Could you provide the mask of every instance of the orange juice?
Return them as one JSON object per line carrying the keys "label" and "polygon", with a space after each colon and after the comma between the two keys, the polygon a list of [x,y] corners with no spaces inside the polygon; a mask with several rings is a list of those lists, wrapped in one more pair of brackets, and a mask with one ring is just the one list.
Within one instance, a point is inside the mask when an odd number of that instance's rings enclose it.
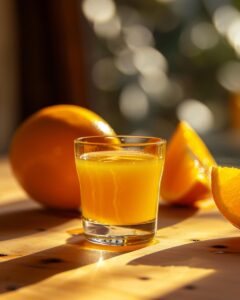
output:
{"label": "orange juice", "polygon": [[138,151],[115,150],[117,151],[104,151],[85,153],[76,158],[76,165],[79,178],[81,194],[82,212],[85,219],[104,224],[115,225],[128,225],[149,222],[155,220],[157,212],[160,180],[164,160],[156,156]]}

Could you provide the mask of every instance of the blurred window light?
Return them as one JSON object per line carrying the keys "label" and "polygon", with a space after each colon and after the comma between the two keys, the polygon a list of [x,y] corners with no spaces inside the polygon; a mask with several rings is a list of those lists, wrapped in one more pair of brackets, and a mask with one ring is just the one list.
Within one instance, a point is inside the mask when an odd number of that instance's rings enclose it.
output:
{"label": "blurred window light", "polygon": [[125,50],[126,50],[126,46],[122,38],[121,33],[120,35],[113,39],[107,39],[106,42],[107,47],[109,51],[113,54],[118,56],[121,53]]}
{"label": "blurred window light", "polygon": [[146,96],[139,86],[135,84],[133,84],[124,88],[120,96],[119,103],[120,110],[123,115],[130,120],[134,121],[138,121],[144,119],[148,115],[149,109],[149,102]]}
{"label": "blurred window light", "polygon": [[134,26],[125,27],[124,30],[124,35],[125,41],[128,47],[133,50],[137,49],[141,47],[147,46],[151,46],[155,43],[154,42],[153,36],[150,30],[146,27],[142,25],[132,25]]}
{"label": "blurred window light", "polygon": [[226,126],[228,122],[229,116],[226,112],[226,106],[224,105],[219,105],[219,98],[215,98],[217,99],[211,99],[211,102],[209,102],[209,107],[210,109],[213,113],[215,117],[214,120],[214,128],[215,130],[220,129],[220,130]]}
{"label": "blurred window light", "polygon": [[148,75],[156,73],[158,73],[160,70],[166,72],[168,67],[166,58],[158,51],[155,49],[151,47],[144,47],[136,50],[134,54],[134,63],[137,69],[140,73],[144,75]]}
{"label": "blurred window light", "polygon": [[143,16],[136,10],[132,7],[123,5],[119,5],[118,8],[118,12],[120,16],[120,18],[122,22],[123,25],[124,23],[124,26],[130,26],[135,24],[139,24],[143,22]]}
{"label": "blurred window light", "polygon": [[85,16],[89,21],[94,22],[105,22],[111,19],[115,14],[116,8],[114,2],[111,0],[84,0],[82,4],[82,9]]}
{"label": "blurred window light", "polygon": [[94,30],[97,35],[103,38],[110,39],[115,38],[120,34],[121,30],[121,23],[119,17],[116,15],[110,19],[105,22],[94,22]]}
{"label": "blurred window light", "polygon": [[206,50],[212,48],[218,44],[219,38],[214,28],[210,23],[206,22],[201,22],[194,25],[191,31],[191,39],[194,45],[200,49],[202,50]]}
{"label": "blurred window light", "polygon": [[161,93],[153,95],[154,94],[148,95],[150,96],[150,100],[156,104],[160,105],[161,107],[174,109],[174,111],[177,104],[178,104],[181,99],[182,101],[183,94],[183,90],[180,84],[177,82],[173,80],[169,80],[166,82],[166,86],[162,86],[162,88]]}
{"label": "blurred window light", "polygon": [[[202,4],[203,3],[205,10],[206,8],[207,13],[213,15],[214,12],[219,8],[223,6],[227,6],[227,1],[228,3],[231,1],[227,0],[216,0],[212,1],[206,0],[202,0]],[[228,6],[230,6],[229,4]]]}
{"label": "blurred window light", "polygon": [[169,81],[165,73],[160,70],[159,72],[145,76],[141,75],[139,77],[139,82],[143,90],[150,96],[154,98],[158,98],[166,94],[167,89],[168,91]]}
{"label": "blurred window light", "polygon": [[159,31],[165,33],[167,33],[176,29],[180,22],[180,17],[173,13],[171,9],[165,9],[164,12],[162,12],[158,19],[158,21],[156,25],[154,30]]}
{"label": "blurred window light", "polygon": [[184,56],[189,57],[195,57],[201,53],[201,50],[194,45],[193,42],[191,38],[191,32],[188,27],[186,30],[184,30],[180,37],[179,42],[179,46],[180,50]]}
{"label": "blurred window light", "polygon": [[240,17],[232,23],[227,32],[227,37],[229,42],[234,49],[237,55],[240,56]]}
{"label": "blurred window light", "polygon": [[237,9],[232,6],[228,5],[223,5],[225,6],[220,6],[214,13],[213,17],[213,21],[216,28],[221,34],[225,35],[229,29],[233,22],[235,22],[238,18],[239,20],[239,15],[240,15]]}
{"label": "blurred window light", "polygon": [[200,7],[201,3],[200,1],[186,0],[176,0],[178,1],[173,1],[171,4],[171,9],[174,13],[182,18],[187,19],[192,19],[192,17],[197,15],[199,10],[199,5]]}
{"label": "blurred window light", "polygon": [[214,125],[214,117],[212,111],[204,104],[197,100],[193,99],[188,99],[181,103],[177,108],[177,115],[180,120],[184,120],[188,122],[195,130],[201,133],[207,132],[208,131],[212,129]]}
{"label": "blurred window light", "polygon": [[105,58],[100,60],[94,65],[92,73],[93,82],[99,89],[107,91],[111,91],[116,89],[119,85],[120,81],[120,74],[116,68],[113,59],[109,58]]}
{"label": "blurred window light", "polygon": [[124,50],[118,54],[115,60],[115,62],[117,69],[121,72],[126,75],[132,75],[136,74],[137,71],[135,66],[133,62],[133,53],[131,50],[127,49]]}
{"label": "blurred window light", "polygon": [[177,0],[157,0],[155,1],[161,3],[165,4],[169,4]]}
{"label": "blurred window light", "polygon": [[137,129],[136,129],[130,132],[130,135],[137,136],[152,136],[152,131],[148,130],[144,128],[139,128]]}
{"label": "blurred window light", "polygon": [[218,70],[217,77],[220,84],[226,89],[231,92],[240,92],[240,62],[236,61],[230,61],[226,63]]}
{"label": "blurred window light", "polygon": [[182,100],[183,96],[183,89],[180,83],[174,80],[170,80],[172,81],[169,81],[168,88],[167,87],[166,92],[164,95],[161,100],[161,104],[162,106],[170,108],[171,107],[174,109],[179,102],[180,101]]}

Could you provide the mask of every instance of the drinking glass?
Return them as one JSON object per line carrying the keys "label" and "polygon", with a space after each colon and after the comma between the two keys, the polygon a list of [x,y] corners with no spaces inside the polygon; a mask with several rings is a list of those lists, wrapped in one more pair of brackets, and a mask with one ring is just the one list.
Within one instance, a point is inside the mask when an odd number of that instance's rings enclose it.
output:
{"label": "drinking glass", "polygon": [[74,142],[76,167],[80,184],[81,204],[84,234],[89,241],[100,244],[120,246],[137,244],[149,242],[154,236],[156,232],[160,185],[164,162],[166,145],[166,141],[160,138],[140,136],[91,136],[78,138]]}

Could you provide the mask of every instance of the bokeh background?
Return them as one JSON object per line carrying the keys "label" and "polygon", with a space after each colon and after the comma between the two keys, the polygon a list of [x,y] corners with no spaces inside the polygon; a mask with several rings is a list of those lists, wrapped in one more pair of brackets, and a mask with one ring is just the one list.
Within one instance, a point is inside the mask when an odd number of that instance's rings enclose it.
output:
{"label": "bokeh background", "polygon": [[81,105],[91,109],[106,119],[119,134],[139,134],[161,136],[168,139],[174,130],[179,120],[186,120],[202,137],[218,161],[224,164],[238,164],[240,147],[240,1],[216,0],[104,0],[0,0],[0,154],[7,154],[13,133],[19,124],[31,114],[45,106],[62,103]]}

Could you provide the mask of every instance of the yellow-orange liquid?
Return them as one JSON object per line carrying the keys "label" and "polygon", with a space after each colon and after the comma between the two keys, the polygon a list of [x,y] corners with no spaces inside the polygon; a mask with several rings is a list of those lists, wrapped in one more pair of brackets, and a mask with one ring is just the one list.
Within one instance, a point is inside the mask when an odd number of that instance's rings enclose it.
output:
{"label": "yellow-orange liquid", "polygon": [[123,151],[102,151],[83,154],[80,158],[76,158],[76,165],[79,178],[81,194],[82,210],[84,218],[104,224],[115,225],[128,225],[151,221],[155,219],[157,211],[159,193],[160,177],[162,172],[163,160],[153,155],[147,154],[137,151]]}

